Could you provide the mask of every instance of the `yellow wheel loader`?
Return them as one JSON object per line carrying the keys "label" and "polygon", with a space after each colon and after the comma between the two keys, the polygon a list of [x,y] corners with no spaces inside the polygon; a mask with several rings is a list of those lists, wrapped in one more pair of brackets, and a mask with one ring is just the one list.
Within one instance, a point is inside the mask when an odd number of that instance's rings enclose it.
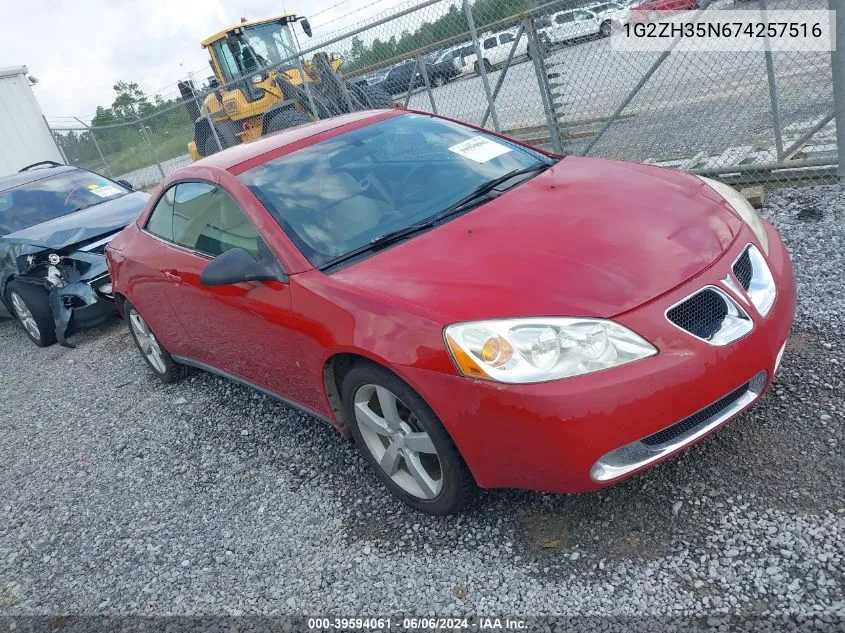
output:
{"label": "yellow wheel loader", "polygon": [[187,109],[195,122],[193,141],[187,145],[193,161],[238,144],[252,141],[264,135],[311,121],[358,110],[393,107],[392,98],[383,90],[375,86],[345,81],[337,74],[343,60],[336,55],[331,58],[325,53],[317,53],[310,61],[302,63],[292,25],[299,21],[305,34],[311,38],[311,29],[307,19],[290,14],[240,23],[203,40],[202,45],[209,53],[209,62],[213,71],[212,90],[203,97],[197,94],[191,82],[180,82],[179,87]]}

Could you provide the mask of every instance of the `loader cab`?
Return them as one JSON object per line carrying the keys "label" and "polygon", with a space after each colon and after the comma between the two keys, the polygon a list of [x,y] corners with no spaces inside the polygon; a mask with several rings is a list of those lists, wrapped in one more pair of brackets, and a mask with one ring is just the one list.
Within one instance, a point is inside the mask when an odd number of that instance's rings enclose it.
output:
{"label": "loader cab", "polygon": [[284,71],[296,69],[296,62],[292,59],[299,51],[292,29],[293,23],[299,21],[305,33],[310,36],[310,26],[305,18],[300,18],[293,14],[288,14],[270,19],[242,23],[208,38],[201,44],[210,52],[210,63],[221,84],[229,84],[243,79],[255,85],[267,79],[262,72],[269,67],[275,68],[281,66],[280,70]]}

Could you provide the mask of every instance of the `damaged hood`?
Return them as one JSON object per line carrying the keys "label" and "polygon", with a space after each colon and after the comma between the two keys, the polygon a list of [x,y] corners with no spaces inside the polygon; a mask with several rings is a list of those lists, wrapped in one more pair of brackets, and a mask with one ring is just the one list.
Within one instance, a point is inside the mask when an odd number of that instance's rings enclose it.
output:
{"label": "damaged hood", "polygon": [[62,250],[79,243],[90,241],[122,229],[138,217],[150,196],[143,192],[133,192],[124,196],[98,204],[64,216],[14,232],[0,238],[7,243],[28,245],[55,250]]}

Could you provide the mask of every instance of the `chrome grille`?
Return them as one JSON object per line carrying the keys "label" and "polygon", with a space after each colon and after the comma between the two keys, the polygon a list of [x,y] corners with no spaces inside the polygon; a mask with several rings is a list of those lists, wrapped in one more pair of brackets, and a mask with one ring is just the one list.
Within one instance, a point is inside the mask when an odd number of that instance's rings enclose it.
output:
{"label": "chrome grille", "polygon": [[753,270],[748,248],[746,248],[734,264],[732,269],[735,276],[740,283],[743,289],[748,290],[752,280]]}
{"label": "chrome grille", "polygon": [[753,329],[753,323],[748,315],[740,305],[720,289],[713,286],[707,286],[676,304],[666,311],[666,318],[676,326],[698,338],[714,345],[725,345],[742,337]]}

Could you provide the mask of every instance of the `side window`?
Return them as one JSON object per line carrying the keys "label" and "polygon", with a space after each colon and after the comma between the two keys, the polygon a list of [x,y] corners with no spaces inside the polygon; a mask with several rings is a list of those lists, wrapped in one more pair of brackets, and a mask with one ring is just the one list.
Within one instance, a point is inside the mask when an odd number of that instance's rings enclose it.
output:
{"label": "side window", "polygon": [[556,23],[560,24],[564,24],[573,21],[573,14],[568,13],[566,14],[561,14],[557,15],[555,19]]}
{"label": "side window", "polygon": [[499,36],[499,40],[500,44],[504,44],[512,42],[515,38],[513,34],[509,33],[504,33]]}
{"label": "side window", "polygon": [[585,11],[578,11],[575,15],[575,19],[578,21],[582,21],[589,20],[594,17],[593,14],[589,13]]}
{"label": "side window", "polygon": [[483,45],[483,47],[485,50],[493,48],[497,46],[497,42],[496,37],[492,37],[484,40]]}
{"label": "side window", "polygon": [[173,209],[175,190],[175,185],[166,191],[154,208],[146,224],[146,230],[155,235],[169,241],[174,241],[173,213]]}
{"label": "side window", "polygon": [[183,246],[214,257],[234,248],[241,248],[258,258],[258,234],[252,224],[234,200],[226,193],[216,186],[206,183],[189,183],[179,183],[176,188],[173,217],[174,241]]}
{"label": "side window", "polygon": [[169,189],[156,206],[151,215],[146,227],[148,231],[162,238],[190,249],[214,257],[234,248],[241,248],[258,258],[258,233],[235,201],[219,187],[203,182],[183,182]]}

